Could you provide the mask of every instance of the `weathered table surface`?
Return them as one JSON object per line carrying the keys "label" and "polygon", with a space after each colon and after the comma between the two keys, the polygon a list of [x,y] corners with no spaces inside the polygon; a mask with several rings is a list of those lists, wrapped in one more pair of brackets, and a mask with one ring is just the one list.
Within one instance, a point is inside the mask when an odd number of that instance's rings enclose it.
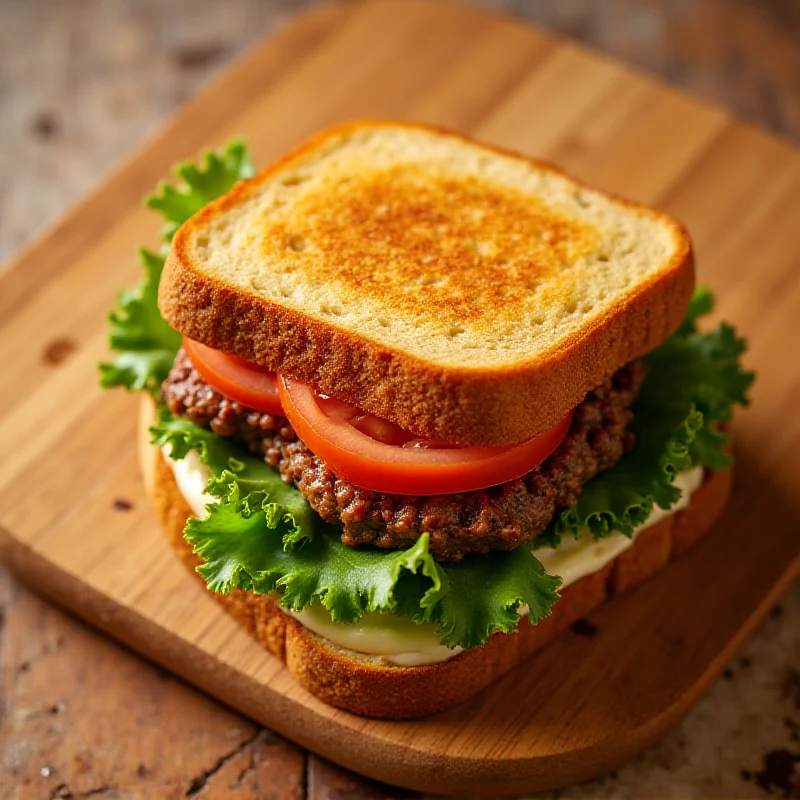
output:
{"label": "weathered table surface", "polygon": [[[297,797],[398,797],[405,793],[365,781],[300,750],[176,680],[37,598],[0,570],[0,798]],[[258,3],[253,0],[188,0],[123,2],[32,0],[0,7],[0,258],[4,258],[83,192],[196,88],[285,14],[310,4],[304,0]],[[601,5],[584,0],[562,3],[486,0],[488,6],[506,9],[578,38],[724,104],[788,136],[800,136],[800,6],[795,2],[616,0]],[[750,797],[800,792],[800,693],[800,586],[795,587],[697,708],[665,741],[613,776],[559,793],[560,797]]]}

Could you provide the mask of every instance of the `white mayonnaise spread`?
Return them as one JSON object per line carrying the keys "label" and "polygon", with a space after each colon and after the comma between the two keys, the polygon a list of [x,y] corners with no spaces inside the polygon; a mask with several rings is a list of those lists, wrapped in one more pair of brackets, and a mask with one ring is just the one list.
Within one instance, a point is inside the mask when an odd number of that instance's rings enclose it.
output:
{"label": "white mayonnaise spread", "polygon": [[198,451],[191,449],[183,459],[173,460],[168,455],[169,447],[165,446],[162,451],[166,461],[170,466],[180,491],[196,518],[204,518],[206,514],[206,505],[217,502],[217,498],[204,492],[210,478],[210,470],[201,462]]}
{"label": "white mayonnaise spread", "polygon": [[[286,611],[302,624],[339,647],[358,653],[379,657],[397,666],[419,666],[444,661],[460,653],[462,648],[449,649],[440,644],[435,634],[436,624],[417,625],[406,617],[367,611],[356,625],[333,623],[328,613],[318,602],[300,612]],[[632,539],[617,532],[599,541],[587,534],[576,540],[570,535],[565,536],[558,548],[540,548],[534,552],[547,572],[562,577],[562,589],[601,569],[630,547],[636,536],[642,531],[688,505],[691,495],[703,481],[703,468],[697,467],[678,476],[674,484],[682,490],[681,499],[668,511],[656,507],[646,522],[635,531]],[[164,454],[173,471],[179,489],[195,515],[201,518],[206,515],[205,506],[217,500],[203,491],[211,475],[207,467],[201,463],[197,451],[190,451],[184,459],[174,461],[168,457],[166,447]],[[527,615],[528,609],[526,605],[517,610],[521,617]]]}

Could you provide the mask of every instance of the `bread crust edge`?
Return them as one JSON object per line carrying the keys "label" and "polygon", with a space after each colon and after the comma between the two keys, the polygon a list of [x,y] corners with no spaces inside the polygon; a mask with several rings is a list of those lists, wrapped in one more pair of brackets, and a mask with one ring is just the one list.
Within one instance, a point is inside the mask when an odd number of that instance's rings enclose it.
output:
{"label": "bread crust edge", "polygon": [[[714,473],[707,472],[703,483],[692,496],[690,505],[641,533],[632,546],[606,567],[565,589],[551,616],[532,626],[524,618],[515,634],[494,634],[483,647],[468,650],[446,661],[419,667],[399,667],[388,664],[379,658],[357,654],[341,648],[309,630],[282,611],[272,598],[234,590],[228,595],[212,595],[268,651],[282,660],[299,684],[326,703],[357,715],[394,720],[418,718],[441,711],[467,700],[552,641],[560,633],[604,602],[646,581],[654,573],[695,544],[712,528],[726,505],[731,489],[732,469]],[[147,429],[152,418],[152,402],[146,397],[142,406],[139,453],[145,486],[153,501],[169,541],[182,563],[202,582],[195,569],[202,562],[182,536],[187,518],[192,514],[161,451],[148,443]]]}
{"label": "bread crust edge", "polygon": [[384,417],[424,437],[480,446],[498,446],[521,442],[553,426],[588,393],[626,363],[652,350],[672,334],[683,320],[695,283],[693,251],[686,229],[669,215],[589,186],[551,165],[508,150],[480,143],[484,148],[569,178],[577,187],[590,188],[619,204],[657,218],[672,229],[679,247],[662,270],[610,310],[540,357],[505,368],[474,369],[434,364],[257,296],[201,273],[192,263],[190,241],[197,230],[219,213],[255,191],[274,174],[335,138],[368,126],[391,125],[429,130],[441,135],[472,142],[468,137],[434,126],[384,121],[349,122],[319,132],[251,179],[240,182],[227,194],[202,209],[177,231],[165,264],[159,291],[159,308],[170,325],[189,338],[314,384],[321,390]]}

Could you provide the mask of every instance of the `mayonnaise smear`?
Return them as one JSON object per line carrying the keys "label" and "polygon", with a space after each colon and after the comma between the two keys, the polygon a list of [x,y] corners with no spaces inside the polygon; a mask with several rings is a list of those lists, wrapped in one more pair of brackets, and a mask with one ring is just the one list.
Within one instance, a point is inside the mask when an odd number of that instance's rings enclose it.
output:
{"label": "mayonnaise smear", "polygon": [[[357,624],[349,625],[332,622],[328,613],[318,602],[299,612],[285,611],[306,627],[340,647],[358,653],[376,657],[399,666],[420,666],[444,661],[462,652],[462,647],[448,648],[441,645],[435,634],[436,624],[416,624],[406,617],[375,612],[366,612]],[[636,529],[631,539],[617,532],[599,541],[587,534],[577,539],[566,535],[558,548],[540,548],[534,553],[547,572],[562,577],[562,589],[601,569],[630,547],[638,534],[679,510],[687,506],[692,494],[703,481],[703,468],[697,467],[678,476],[674,484],[682,490],[681,499],[667,511],[656,506],[646,522]],[[197,518],[206,516],[206,505],[217,501],[203,491],[210,477],[209,469],[200,461],[197,451],[192,450],[181,460],[170,460],[165,447],[164,455],[171,467],[180,491]],[[517,610],[521,617],[528,614],[526,606]]]}

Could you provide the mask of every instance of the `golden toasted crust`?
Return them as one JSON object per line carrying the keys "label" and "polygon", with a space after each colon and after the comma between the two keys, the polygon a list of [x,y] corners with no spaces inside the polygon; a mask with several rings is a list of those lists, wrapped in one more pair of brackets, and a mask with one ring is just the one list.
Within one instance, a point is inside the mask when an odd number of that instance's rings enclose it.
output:
{"label": "golden toasted crust", "polygon": [[[221,214],[258,193],[281,170],[326,147],[326,143],[369,125],[403,127],[403,123],[359,122],[321,132],[251,180],[243,182],[193,217],[177,232],[161,278],[159,305],[165,319],[185,336],[315,384],[319,389],[387,418],[424,437],[477,445],[501,445],[522,441],[554,425],[589,392],[626,363],[656,347],[676,329],[683,318],[695,282],[690,238],[677,222],[653,209],[614,197],[614,202],[643,216],[658,220],[673,236],[677,246],[665,266],[585,322],[583,326],[532,358],[493,366],[454,366],[430,362],[402,349],[385,345],[335,321],[314,317],[201,271],[196,262],[192,241]],[[504,207],[491,232],[493,251],[481,257],[482,273],[471,261],[480,224],[464,219],[448,232],[454,248],[452,258],[474,277],[462,282],[455,301],[436,295],[436,287],[426,287],[427,302],[399,290],[399,284],[425,282],[417,267],[398,264],[385,271],[376,290],[388,296],[391,304],[432,318],[447,311],[447,319],[458,323],[454,329],[475,324],[475,315],[513,314],[524,287],[516,284],[500,266],[509,259],[502,246],[512,234],[515,217],[525,221],[524,230],[535,227],[542,214],[509,198],[494,198],[486,188],[475,189],[466,181],[419,189],[426,218],[454,192],[484,200],[486,207]],[[379,224],[358,214],[364,203],[377,201],[382,188],[374,182],[352,189],[353,194],[339,211],[349,222],[325,218],[323,196],[306,213],[316,221],[314,231],[335,270],[318,258],[312,274],[317,281],[344,280],[353,296],[368,297],[368,280],[362,278],[366,255],[361,243],[377,224],[389,245],[414,226],[394,214]],[[535,260],[545,276],[557,269],[559,247],[581,248],[591,233],[571,219],[556,220],[547,218],[549,236]],[[553,167],[498,148],[486,147],[487,153],[496,153],[551,174],[563,174]],[[291,232],[277,226],[270,234],[277,247],[291,247]],[[404,126],[432,131],[458,141],[470,141],[456,134],[422,126]],[[397,206],[413,187],[391,189]],[[414,250],[433,246],[416,240],[405,245]],[[301,253],[291,269],[308,270]],[[337,239],[334,223],[343,226]],[[554,300],[543,295],[544,306]]]}
{"label": "golden toasted crust", "polygon": [[[391,719],[416,718],[444,710],[474,695],[542,647],[605,600],[642,583],[680,551],[706,534],[722,510],[730,492],[731,469],[708,475],[686,508],[639,534],[634,544],[611,564],[565,589],[551,616],[532,626],[523,618],[516,634],[494,634],[487,644],[438,664],[409,668],[390,665],[375,657],[364,656],[339,648],[283,613],[271,598],[234,591],[229,596],[213,595],[269,651],[284,660],[295,679],[313,694],[332,705],[360,715]],[[142,450],[143,470],[153,470],[153,479],[148,486],[170,541],[184,564],[194,572],[200,561],[183,537],[183,529],[191,512],[177,486],[171,470],[157,449]]]}

